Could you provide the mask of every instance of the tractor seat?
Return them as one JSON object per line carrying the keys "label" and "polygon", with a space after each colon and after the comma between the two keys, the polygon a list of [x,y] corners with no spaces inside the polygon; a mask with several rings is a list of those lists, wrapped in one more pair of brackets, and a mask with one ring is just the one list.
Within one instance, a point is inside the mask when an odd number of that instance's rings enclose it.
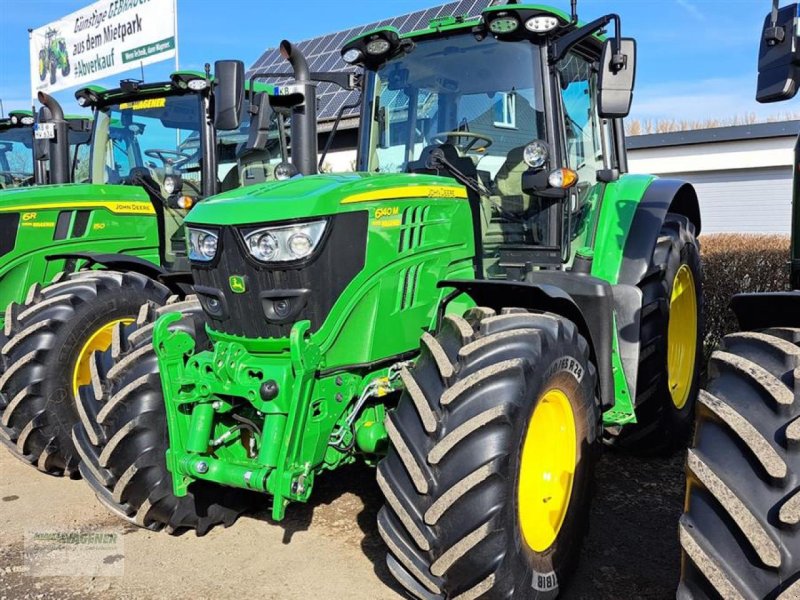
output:
{"label": "tractor seat", "polygon": [[[521,219],[527,219],[527,214],[534,201],[531,197],[522,191],[522,175],[529,168],[524,161],[524,146],[518,146],[509,152],[505,161],[498,171],[494,181],[493,194],[488,198],[482,198],[482,209],[484,224],[484,233],[483,240],[484,246],[488,248],[504,244],[524,244],[527,239],[525,226]],[[510,216],[517,216],[520,220],[512,220]]]}

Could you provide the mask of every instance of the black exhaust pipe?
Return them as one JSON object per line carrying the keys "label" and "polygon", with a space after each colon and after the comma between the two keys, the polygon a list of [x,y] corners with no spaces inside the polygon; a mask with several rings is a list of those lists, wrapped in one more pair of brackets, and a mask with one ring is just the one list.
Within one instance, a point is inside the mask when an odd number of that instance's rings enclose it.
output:
{"label": "black exhaust pipe", "polygon": [[38,95],[38,101],[49,110],[49,121],[54,124],[55,132],[55,138],[49,140],[50,149],[49,154],[49,182],[55,184],[68,183],[70,174],[69,147],[69,129],[60,104],[50,95],[40,91]]}
{"label": "black exhaust pipe", "polygon": [[281,56],[292,65],[295,82],[304,87],[305,104],[292,110],[291,122],[292,156],[292,162],[300,174],[307,175],[317,174],[317,159],[318,151],[317,130],[316,85],[312,82],[306,58],[300,50],[292,45],[289,41],[285,40],[280,43]]}

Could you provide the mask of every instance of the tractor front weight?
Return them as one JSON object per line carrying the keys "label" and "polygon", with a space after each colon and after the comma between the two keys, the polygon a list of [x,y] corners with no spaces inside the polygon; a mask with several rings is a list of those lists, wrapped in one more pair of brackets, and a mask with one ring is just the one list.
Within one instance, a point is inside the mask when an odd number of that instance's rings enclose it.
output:
{"label": "tractor front weight", "polygon": [[196,340],[186,332],[169,329],[181,316],[174,313],[165,315],[156,322],[153,338],[161,374],[170,444],[167,454],[167,465],[173,477],[173,489],[176,497],[186,496],[190,483],[199,480],[270,494],[274,498],[272,516],[277,521],[281,520],[290,501],[307,502],[317,473],[355,461],[355,452],[377,458],[387,447],[384,399],[399,388],[399,370],[405,363],[374,371],[363,376],[345,372],[323,376],[319,375],[321,352],[307,334],[311,323],[304,321],[294,324],[285,351],[265,354],[253,352],[237,341],[216,341],[212,350],[198,351]]}

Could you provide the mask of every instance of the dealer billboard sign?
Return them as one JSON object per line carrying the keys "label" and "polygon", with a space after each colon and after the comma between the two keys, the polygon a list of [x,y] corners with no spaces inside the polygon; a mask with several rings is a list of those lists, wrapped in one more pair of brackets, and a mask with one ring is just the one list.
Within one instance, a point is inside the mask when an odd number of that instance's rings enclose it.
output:
{"label": "dealer billboard sign", "polygon": [[102,0],[30,32],[31,97],[35,97],[38,91],[50,92],[81,85],[145,65],[172,58],[176,55],[176,0]]}

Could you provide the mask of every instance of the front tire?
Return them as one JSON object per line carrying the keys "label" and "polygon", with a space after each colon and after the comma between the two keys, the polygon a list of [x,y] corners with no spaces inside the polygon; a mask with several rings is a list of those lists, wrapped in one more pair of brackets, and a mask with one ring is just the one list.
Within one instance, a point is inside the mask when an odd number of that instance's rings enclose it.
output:
{"label": "front tire", "polygon": [[98,270],[73,273],[44,288],[33,287],[24,305],[13,304],[7,309],[6,335],[2,336],[2,376],[0,380],[0,440],[19,458],[52,475],[77,476],[77,459],[71,439],[71,428],[79,418],[75,400],[77,386],[90,382],[89,359],[92,351],[107,348],[111,341],[111,330],[116,323],[135,319],[143,304],[150,302],[164,304],[170,291],[161,284],[141,274]]}
{"label": "front tire", "polygon": [[783,328],[729,335],[722,341],[722,349],[712,355],[708,388],[700,393],[695,437],[687,459],[686,510],[680,521],[680,539],[683,550],[682,573],[678,595],[680,599],[728,598],[786,600],[800,598],[800,395],[800,329]]}
{"label": "front tire", "polygon": [[177,497],[173,494],[172,477],[167,467],[166,456],[169,445],[166,412],[156,356],[152,343],[153,324],[158,317],[167,312],[181,312],[183,319],[170,327],[191,333],[201,349],[206,342],[202,307],[193,299],[159,308],[151,306],[142,311],[136,325],[116,326],[112,347],[102,353],[95,353],[93,360],[93,383],[79,389],[79,399],[84,417],[73,429],[73,440],[81,458],[80,473],[102,503],[114,513],[136,526],[156,531],[165,528],[170,534],[192,529],[202,535],[217,525],[229,526],[260,497],[248,492],[200,481],[191,484],[187,496]]}
{"label": "front tire", "polygon": [[490,309],[472,309],[465,318],[447,316],[438,336],[424,335],[421,355],[415,367],[402,375],[407,389],[386,421],[392,447],[378,467],[377,480],[387,500],[378,517],[379,530],[388,547],[387,563],[395,578],[417,598],[478,598],[554,598],[576,562],[587,519],[594,463],[600,436],[600,413],[596,395],[596,372],[589,359],[589,348],[573,323],[557,316],[510,309],[497,316]]}

